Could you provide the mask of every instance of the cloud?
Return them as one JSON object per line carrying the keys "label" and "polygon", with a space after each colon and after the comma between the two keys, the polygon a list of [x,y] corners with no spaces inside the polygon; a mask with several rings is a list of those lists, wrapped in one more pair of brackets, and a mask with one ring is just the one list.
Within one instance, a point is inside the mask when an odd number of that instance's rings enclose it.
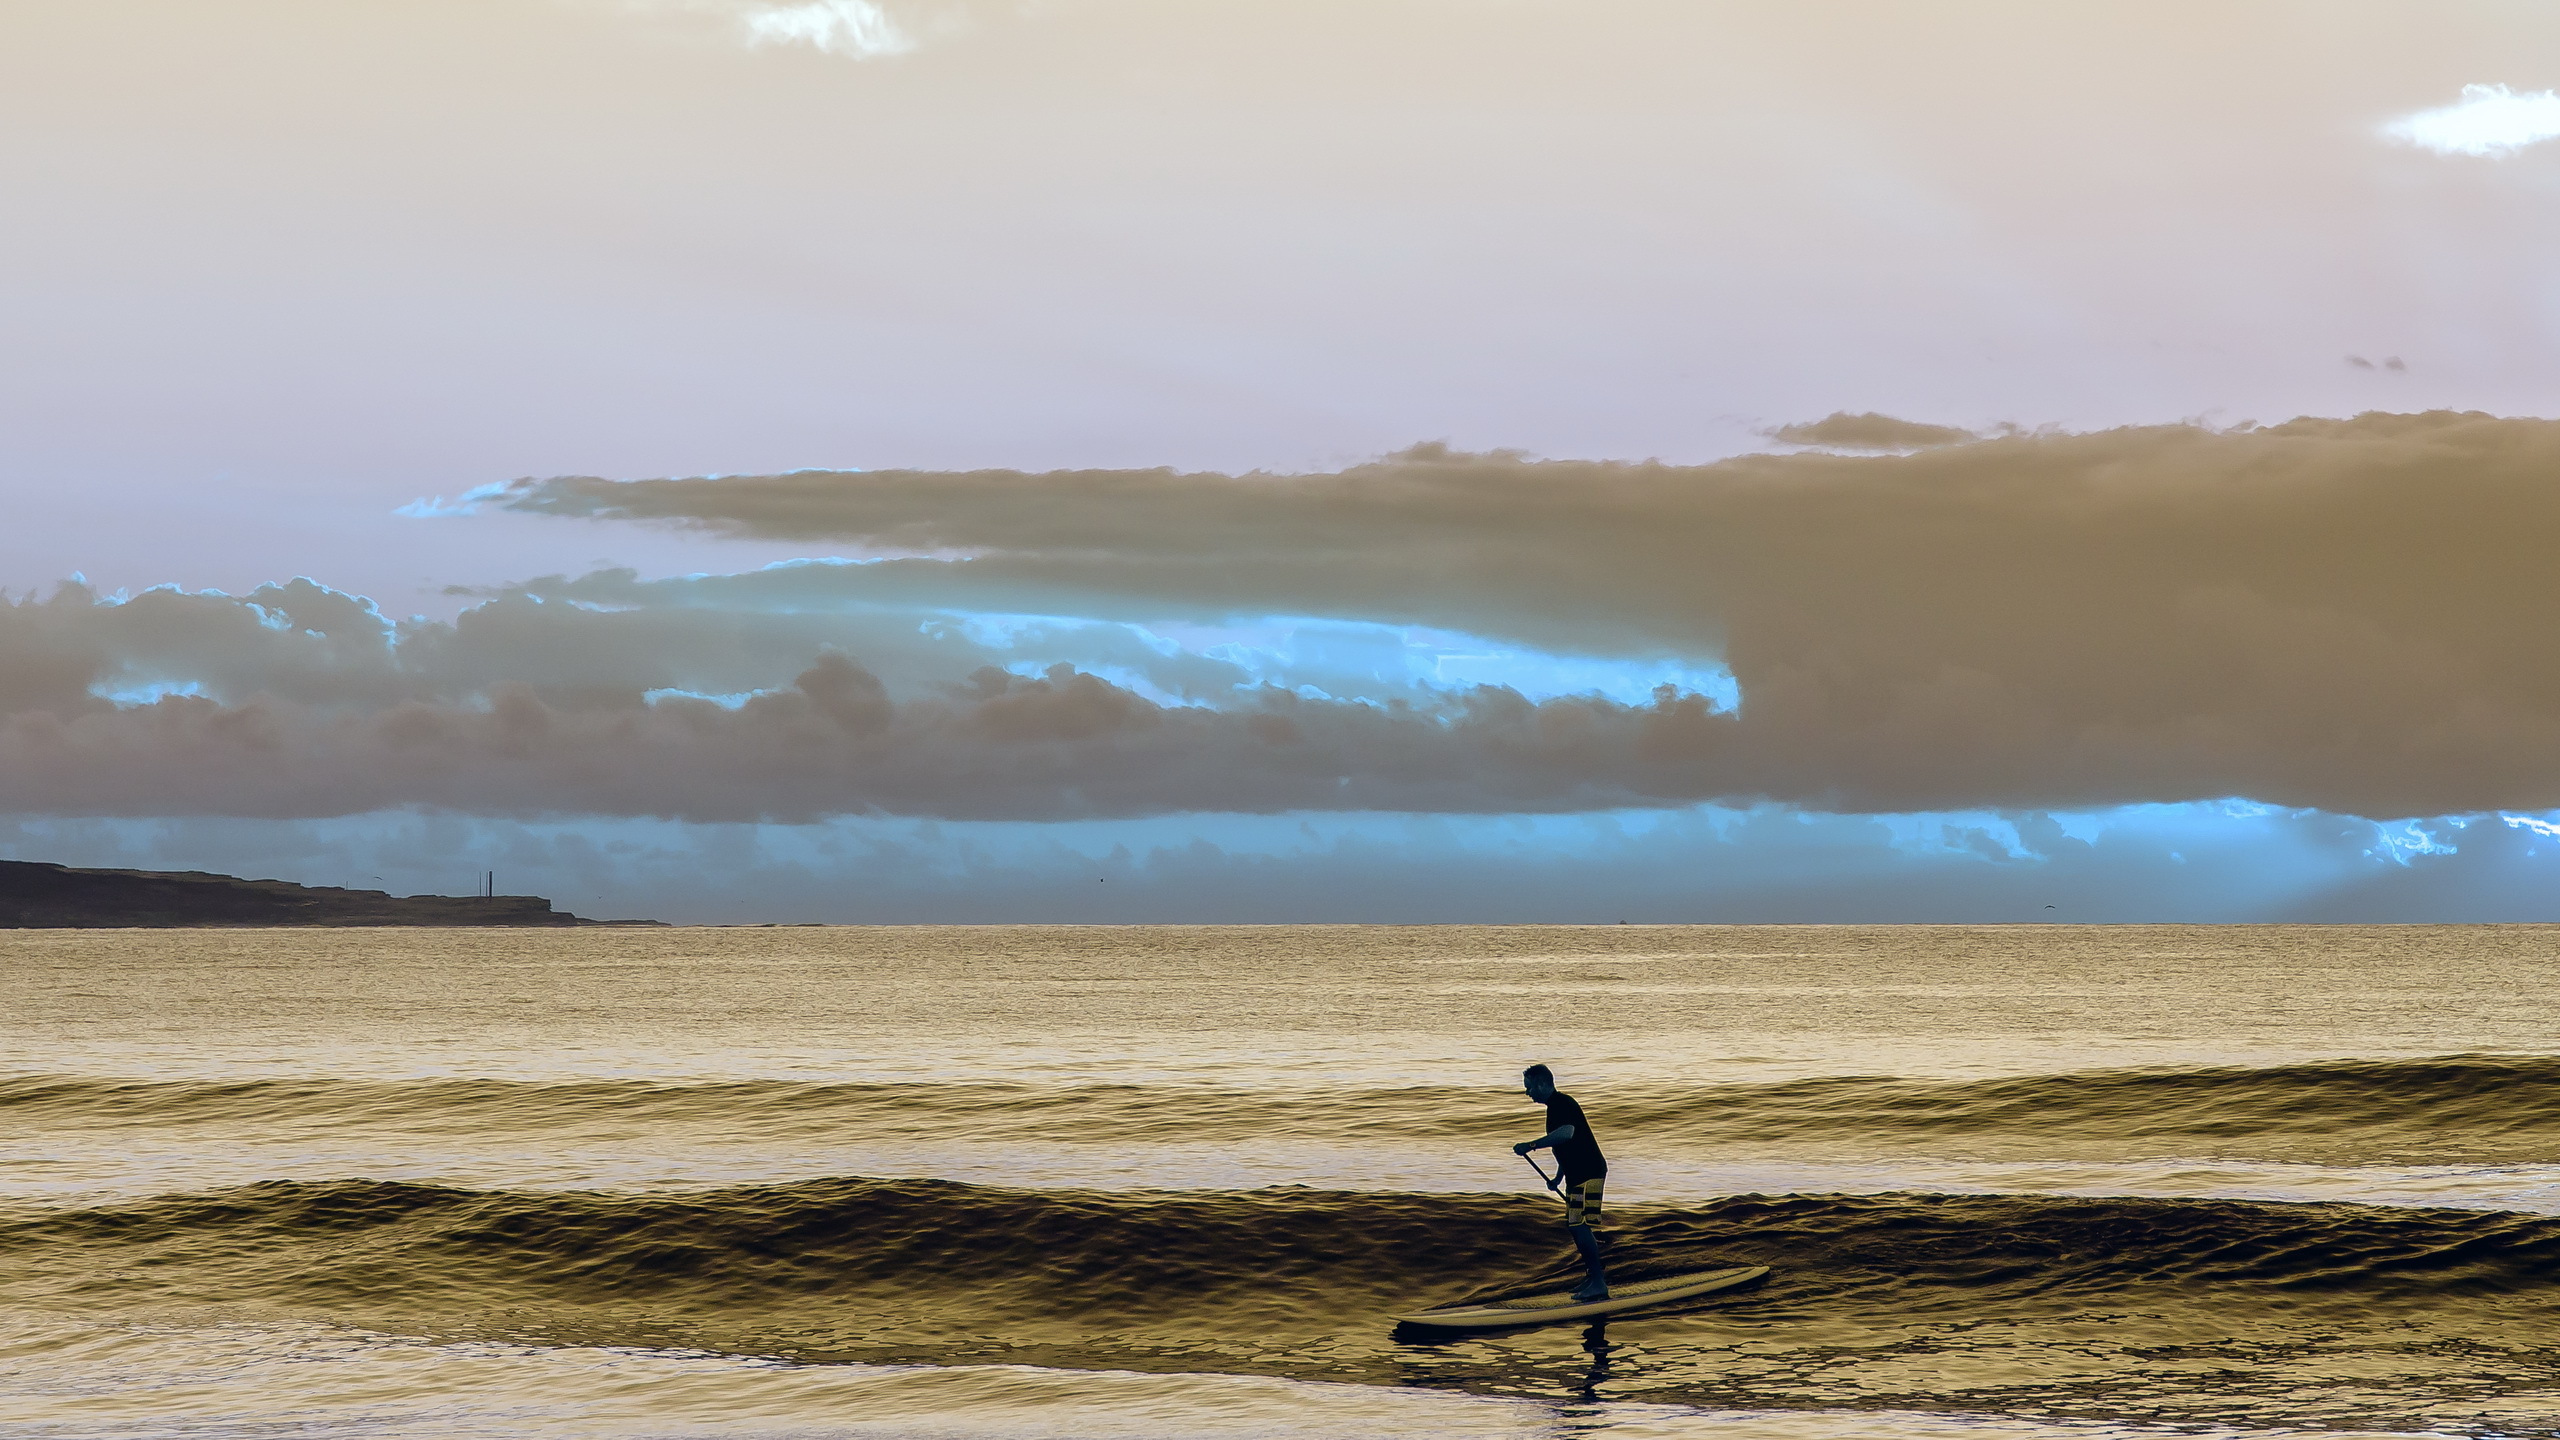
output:
{"label": "cloud", "polygon": [[1908,421],[1872,412],[1856,414],[1836,412],[1822,420],[1790,424],[1769,432],[1772,438],[1789,444],[1866,451],[1899,451],[1957,444],[1981,438],[1974,432],[1954,427]]}
{"label": "cloud", "polygon": [[2483,85],[2464,85],[2461,100],[2449,106],[2415,112],[2383,125],[2382,134],[2388,139],[2443,155],[2502,157],[2529,146],[2560,137],[2560,94],[2550,90],[2516,95],[2505,84]]}
{"label": "cloud", "polygon": [[[1637,658],[1555,654],[1455,631],[1283,614],[1221,624],[1142,623],[1134,608],[1095,605],[1090,598],[1022,589],[1011,606],[934,562],[814,560],[771,565],[752,572],[644,580],[628,568],[546,577],[480,593],[513,606],[549,604],[548,617],[579,610],[620,612],[631,675],[718,671],[724,691],[782,683],[819,644],[856,652],[900,694],[987,664],[1029,672],[1063,659],[1156,696],[1211,701],[1240,688],[1268,685],[1325,698],[1421,701],[1440,691],[1498,684],[1534,699],[1593,692],[1638,702],[1663,683],[1733,702],[1732,678],[1717,664],[1661,654]],[[1076,618],[1042,606],[1109,612],[1111,618]],[[562,654],[547,665],[592,658]],[[687,623],[698,628],[689,640],[676,632]],[[717,623],[718,642],[698,627]],[[475,612],[474,633],[488,628]]]}
{"label": "cloud", "polygon": [[1718,715],[1702,698],[1668,693],[1641,707],[1586,696],[1533,703],[1508,690],[1476,689],[1432,708],[1309,700],[1277,690],[1230,709],[1165,705],[1063,664],[1034,679],[985,668],[932,697],[897,701],[874,674],[839,654],[822,654],[789,685],[729,703],[680,695],[543,694],[528,681],[494,684],[477,704],[430,701],[331,707],[258,696],[236,703],[172,693],[147,704],[55,704],[0,717],[0,813],[325,817],[416,804],[486,815],[629,815],[704,821],[807,821],[846,813],[1047,820],[1194,811],[1392,810],[1463,813],[1578,810],[1706,797],[1726,788]]}
{"label": "cloud", "polygon": [[489,596],[449,624],[391,623],[364,600],[303,580],[238,597],[160,590],[109,599],[80,588],[0,604],[0,812],[329,816],[417,804],[497,816],[580,814],[800,822],[849,813],[1025,821],[1221,812],[1551,813],[1716,801],[1845,813],[2088,808],[2240,796],[2293,809],[2380,818],[2560,808],[2560,658],[2547,643],[2547,538],[2560,531],[2560,423],[2436,412],[2217,431],[2191,425],[2004,436],[1901,455],[1770,454],[1699,466],[1552,461],[1424,447],[1333,474],[1236,476],[1152,471],[812,473],[627,483],[571,478],[509,485],[511,508],[929,553],[649,582],[623,570],[532,581]]}
{"label": "cloud", "polygon": [[[302,579],[240,597],[159,589],[122,599],[67,586],[48,599],[0,603],[0,813],[321,817],[418,804],[488,815],[651,815],[698,821],[806,821],[838,814],[1047,819],[1219,810],[1556,811],[1634,803],[1653,790],[1688,799],[1705,773],[1677,754],[1679,730],[1718,713],[1711,700],[1666,684],[1637,704],[1588,693],[1534,700],[1509,687],[1441,683],[1413,669],[1413,641],[1370,627],[1366,670],[1320,630],[1315,656],[1201,654],[1120,625],[1022,617],[1006,624],[909,608],[724,608],[695,581],[647,584],[613,571],[557,587],[618,595],[618,609],[512,591],[467,610],[453,625],[389,622],[363,600]],[[1309,673],[1332,680],[1349,698],[1264,681]],[[1121,679],[1059,661],[1028,675],[1026,656],[1066,653]]]}
{"label": "cloud", "polygon": [[1844,811],[2091,805],[2243,795],[2284,805],[2382,817],[2560,805],[2560,661],[2547,642],[2546,539],[2560,530],[2560,423],[2438,412],[2216,431],[2192,425],[2008,436],[1899,456],[1760,455],[1700,466],[1535,460],[1424,447],[1334,474],[1237,476],[1153,471],[821,473],[619,483],[581,477],[519,483],[507,505],[533,513],[663,521],[737,534],[963,555],[891,561],[802,577],[885,602],[985,603],[1048,613],[1218,620],[1279,612],[1442,627],[1567,653],[1720,657],[1740,687],[1741,710],[1695,732],[1715,758],[1680,782],[1702,795],[1761,796]]}
{"label": "cloud", "polygon": [[[929,30],[951,29],[960,19],[947,2],[926,6],[918,0],[892,5],[875,0],[619,0],[621,8],[637,13],[695,17],[726,30],[730,38],[749,47],[802,47],[853,60],[883,59],[912,53],[920,43],[917,19]],[[427,510],[429,514],[457,513],[449,510]]]}
{"label": "cloud", "polygon": [[867,0],[805,0],[801,3],[754,6],[743,13],[739,20],[750,45],[804,45],[826,53],[857,59],[869,59],[910,53],[916,42],[884,8]]}
{"label": "cloud", "polygon": [[481,505],[506,494],[505,486],[498,484],[473,488],[450,500],[443,496],[421,497],[396,508],[393,513],[405,518],[450,518],[477,514]]}

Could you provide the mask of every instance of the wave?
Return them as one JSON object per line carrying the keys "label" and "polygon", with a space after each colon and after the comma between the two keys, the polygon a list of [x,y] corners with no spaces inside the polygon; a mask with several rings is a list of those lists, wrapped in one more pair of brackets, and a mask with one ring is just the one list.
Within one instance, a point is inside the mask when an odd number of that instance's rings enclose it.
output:
{"label": "wave", "polygon": [[[1956,1081],[1839,1076],[1777,1083],[1606,1088],[1585,1093],[1605,1138],[1698,1148],[1912,1148],[2067,1159],[2136,1154],[2230,1154],[2357,1163],[2492,1163],[2545,1160],[2560,1151],[2560,1057],[2462,1055],[2416,1060],[2344,1060],[2258,1068],[2127,1069]],[[424,1133],[671,1126],[789,1136],[855,1132],[904,1138],[1052,1138],[1063,1125],[1100,1126],[1129,1143],[1507,1137],[1529,1110],[1509,1092],[1433,1087],[1280,1094],[1189,1086],[732,1082],[261,1079],[237,1081],[128,1081],[66,1076],[0,1077],[0,1122],[23,1128],[54,1126],[386,1127]]]}
{"label": "wave", "polygon": [[[667,1195],[491,1191],[361,1180],[263,1184],[131,1204],[0,1215],[0,1286],[138,1287],[162,1301],[384,1300],[470,1309],[544,1302],[631,1304],[713,1312],[817,1296],[868,1295],[873,1313],[1083,1325],[1241,1305],[1261,1315],[1341,1319],[1428,1294],[1454,1298],[1472,1282],[1530,1286],[1570,1270],[1554,1204],[1542,1197],[1346,1193],[1285,1188],[1250,1192],[1030,1191],[929,1180],[842,1179]],[[2334,1293],[2399,1306],[2523,1295],[2548,1308],[2560,1294],[2560,1219],[2516,1214],[2225,1201],[1902,1194],[1740,1196],[1702,1207],[1633,1209],[1609,1223],[1614,1262],[1630,1278],[1722,1263],[1779,1266],[1787,1305],[1889,1309],[2101,1295],[2163,1303],[2226,1286],[2266,1299]]]}
{"label": "wave", "polygon": [[[1246,1192],[1024,1191],[941,1182],[845,1179],[672,1195],[487,1191],[369,1181],[267,1184],[78,1210],[0,1212],[0,1309],[105,1310],[124,1316],[337,1322],[393,1334],[706,1350],[816,1362],[1025,1363],[1083,1368],[1267,1374],[1546,1395],[1599,1382],[1699,1404],[1899,1406],[2007,1413],[2441,1429],[2442,1407],[2504,1394],[2542,1414],[2560,1338],[2560,1220],[2504,1214],[2238,1202],[1912,1195],[1737,1197],[1704,1207],[1630,1209],[1609,1222],[1613,1272],[1620,1280],[1730,1263],[1776,1266],[1766,1286],[1600,1327],[1456,1342],[1394,1331],[1383,1317],[1407,1306],[1544,1289],[1574,1273],[1552,1204],[1514,1197],[1379,1195],[1288,1189]],[[2364,1372],[2393,1378],[2360,1391],[2335,1378]]]}
{"label": "wave", "polygon": [[[2560,1142],[2560,1057],[2458,1055],[2412,1060],[2336,1060],[2279,1066],[2117,1069],[1952,1082],[1833,1077],[1749,1088],[1719,1128],[1731,1138],[1785,1139],[1852,1132],[1946,1139],[2010,1133],[2085,1140],[2194,1142],[2242,1138],[2335,1141],[2365,1157],[2547,1158]],[[1667,1127],[1677,1124],[1681,1106],[1648,1110],[1640,1101],[1622,1120]]]}

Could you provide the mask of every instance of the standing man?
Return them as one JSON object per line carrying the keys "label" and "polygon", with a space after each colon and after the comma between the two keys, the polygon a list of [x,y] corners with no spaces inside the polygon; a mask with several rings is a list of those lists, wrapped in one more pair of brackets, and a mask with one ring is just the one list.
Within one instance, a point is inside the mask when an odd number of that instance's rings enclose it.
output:
{"label": "standing man", "polygon": [[1575,1300],[1588,1302],[1609,1297],[1600,1246],[1592,1228],[1600,1219],[1607,1163],[1581,1107],[1571,1096],[1557,1089],[1549,1067],[1536,1063],[1523,1072],[1524,1090],[1530,1100],[1545,1106],[1548,1132],[1538,1139],[1515,1144],[1514,1153],[1525,1156],[1534,1149],[1553,1148],[1562,1174],[1562,1192],[1568,1205],[1566,1225],[1588,1272],[1585,1282],[1572,1293]]}

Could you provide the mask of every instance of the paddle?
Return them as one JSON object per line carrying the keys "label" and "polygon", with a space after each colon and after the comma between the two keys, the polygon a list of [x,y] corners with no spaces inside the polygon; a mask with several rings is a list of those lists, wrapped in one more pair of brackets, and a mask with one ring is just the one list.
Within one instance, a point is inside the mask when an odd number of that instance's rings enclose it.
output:
{"label": "paddle", "polygon": [[1554,1177],[1548,1174],[1532,1155],[1522,1153],[1521,1158],[1537,1172],[1547,1188],[1561,1197],[1559,1187],[1561,1179],[1561,1169]]}

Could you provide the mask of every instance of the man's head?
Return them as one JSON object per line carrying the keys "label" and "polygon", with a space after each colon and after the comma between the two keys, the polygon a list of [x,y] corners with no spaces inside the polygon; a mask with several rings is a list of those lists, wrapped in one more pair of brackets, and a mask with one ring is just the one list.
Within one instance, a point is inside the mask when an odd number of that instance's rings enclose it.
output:
{"label": "man's head", "polygon": [[1552,1073],[1548,1067],[1542,1064],[1535,1064],[1523,1071],[1523,1085],[1525,1093],[1533,1102],[1543,1104],[1557,1092]]}

